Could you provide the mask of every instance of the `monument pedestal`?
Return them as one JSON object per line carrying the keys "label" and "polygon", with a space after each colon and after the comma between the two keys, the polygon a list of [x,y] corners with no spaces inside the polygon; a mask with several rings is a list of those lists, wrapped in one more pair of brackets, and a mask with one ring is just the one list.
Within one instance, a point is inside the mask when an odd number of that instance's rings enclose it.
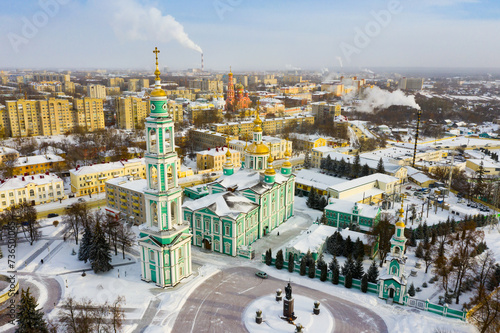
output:
{"label": "monument pedestal", "polygon": [[283,301],[283,316],[287,318],[292,318],[294,321],[296,318],[294,314],[294,298],[288,299],[289,298],[285,298]]}

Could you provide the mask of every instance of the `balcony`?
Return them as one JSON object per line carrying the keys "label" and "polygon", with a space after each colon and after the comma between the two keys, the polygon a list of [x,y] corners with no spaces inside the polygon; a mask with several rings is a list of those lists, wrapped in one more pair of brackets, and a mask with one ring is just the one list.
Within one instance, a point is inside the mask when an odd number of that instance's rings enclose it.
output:
{"label": "balcony", "polygon": [[140,207],[140,204],[138,203],[134,203],[136,202],[132,203],[132,205],[136,207]]}
{"label": "balcony", "polygon": [[133,209],[134,214],[135,213],[138,214],[141,212],[139,210],[135,209]]}
{"label": "balcony", "polygon": [[121,208],[125,210],[129,209],[128,208],[128,207],[124,205],[120,205]]}
{"label": "balcony", "polygon": [[108,198],[113,199],[114,199],[114,195],[110,194],[108,194]]}
{"label": "balcony", "polygon": [[139,200],[139,197],[137,196],[132,196],[132,199],[137,200]]}
{"label": "balcony", "polygon": [[127,203],[127,199],[121,198],[120,201],[124,203]]}

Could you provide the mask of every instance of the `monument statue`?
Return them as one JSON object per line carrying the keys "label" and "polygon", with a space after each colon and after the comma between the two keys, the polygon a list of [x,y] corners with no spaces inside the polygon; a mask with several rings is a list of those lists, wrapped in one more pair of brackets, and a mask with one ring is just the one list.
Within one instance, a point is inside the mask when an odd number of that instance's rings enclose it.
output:
{"label": "monument statue", "polygon": [[292,288],[290,283],[290,281],[286,287],[285,286],[286,299],[291,300],[292,298]]}

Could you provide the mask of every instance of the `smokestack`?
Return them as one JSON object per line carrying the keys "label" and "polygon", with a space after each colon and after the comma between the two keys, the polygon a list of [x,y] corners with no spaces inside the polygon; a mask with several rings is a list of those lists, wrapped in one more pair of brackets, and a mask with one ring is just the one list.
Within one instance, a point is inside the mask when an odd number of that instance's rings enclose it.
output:
{"label": "smokestack", "polygon": [[204,64],[203,53],[201,53],[201,70],[203,73],[204,69]]}

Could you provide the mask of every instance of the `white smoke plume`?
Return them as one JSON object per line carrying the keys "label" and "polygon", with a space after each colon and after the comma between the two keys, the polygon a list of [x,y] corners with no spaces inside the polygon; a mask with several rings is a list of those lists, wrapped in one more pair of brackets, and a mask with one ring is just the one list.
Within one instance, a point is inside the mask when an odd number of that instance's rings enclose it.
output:
{"label": "white smoke plume", "polygon": [[158,8],[150,6],[142,5],[133,0],[121,0],[116,2],[115,12],[111,21],[112,28],[117,36],[126,40],[139,40],[159,42],[167,42],[175,40],[185,47],[203,53],[201,47],[192,41],[184,30],[184,27],[170,15],[163,15]]}
{"label": "white smoke plume", "polygon": [[364,90],[364,96],[361,100],[357,110],[363,112],[373,112],[374,109],[379,108],[387,108],[394,105],[407,106],[420,110],[420,106],[415,102],[415,96],[411,95],[405,95],[404,91],[398,90],[392,92],[385,90],[380,89],[380,88],[376,86],[372,88],[373,89],[368,88]]}

